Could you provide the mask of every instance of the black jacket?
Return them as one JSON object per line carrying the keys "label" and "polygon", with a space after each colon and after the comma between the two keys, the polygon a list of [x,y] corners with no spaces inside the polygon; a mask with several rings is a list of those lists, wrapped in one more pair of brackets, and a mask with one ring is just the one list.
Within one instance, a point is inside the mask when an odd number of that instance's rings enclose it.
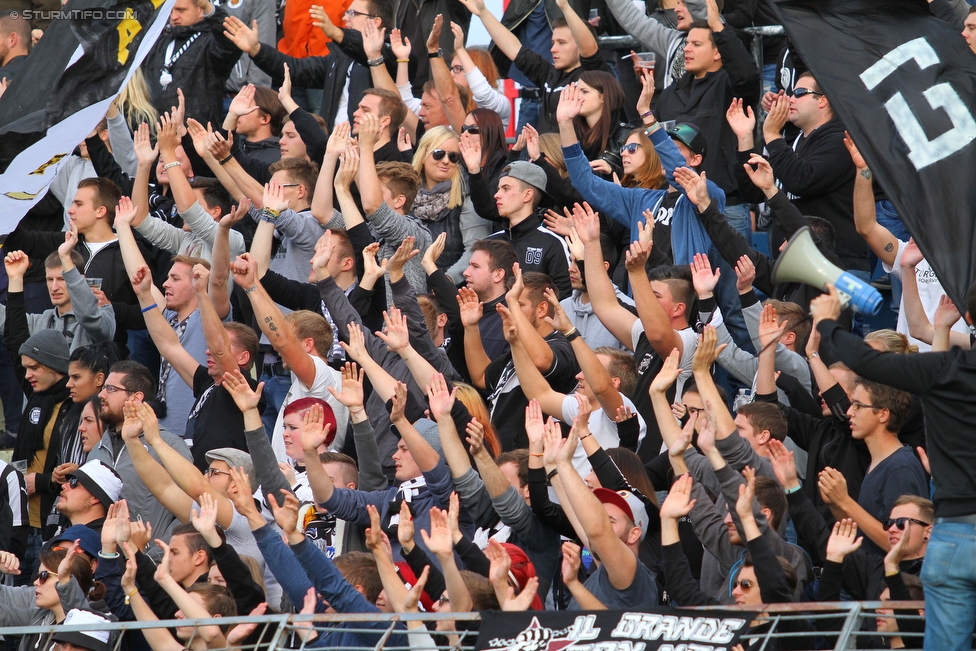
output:
{"label": "black jacket", "polygon": [[550,277],[558,290],[560,301],[572,293],[568,269],[568,250],[564,240],[544,227],[538,214],[532,214],[514,227],[492,234],[487,239],[510,241],[513,245],[522,271],[532,271],[544,273]]}
{"label": "black jacket", "polygon": [[707,172],[707,177],[725,191],[728,205],[740,203],[735,175],[737,140],[726,119],[726,111],[733,98],[741,98],[745,104],[754,106],[759,101],[761,89],[761,76],[752,56],[730,28],[713,34],[716,45],[722,57],[723,67],[716,72],[708,73],[701,79],[696,79],[692,73],[687,73],[667,88],[660,94],[655,112],[658,119],[695,123],[707,141],[707,149],[701,169]]}
{"label": "black jacket", "polygon": [[[227,15],[223,8],[217,8],[212,15],[191,26],[167,27],[146,58],[142,67],[153,105],[160,113],[167,112],[178,103],[177,89],[183,89],[186,105],[186,117],[195,119],[205,126],[209,122],[218,127],[224,114],[223,107],[224,89],[231,72],[241,55],[240,50],[224,36],[223,22]],[[173,55],[195,34],[200,35],[172,65],[170,71],[173,80],[163,89],[160,82],[160,76],[164,68],[168,46],[175,41]]]}
{"label": "black jacket", "polygon": [[[519,27],[530,15],[538,5],[539,0],[512,0],[508,4],[500,20],[503,26],[516,34]],[[489,50],[498,69],[500,78],[509,76],[509,71],[512,61],[499,49],[492,43]],[[555,0],[544,0],[546,17],[550,24],[556,19],[563,17],[563,12],[559,9]],[[576,13],[582,17],[587,15],[591,3],[581,0],[570,0],[571,5]],[[609,11],[605,11],[600,14],[606,16],[612,15]]]}
{"label": "black jacket", "polygon": [[[795,148],[784,138],[773,140],[765,145],[773,172],[794,205],[805,215],[821,217],[833,225],[835,232],[835,251],[843,269],[869,270],[866,243],[856,230],[853,217],[853,193],[856,170],[844,143],[844,128],[837,117],[809,133],[809,137],[800,136]],[[765,201],[764,194],[750,182],[743,166],[758,149],[737,153],[738,163],[735,167],[740,193],[744,199],[754,203]],[[773,227],[770,234],[770,248],[775,251],[785,238],[780,228]]]}
{"label": "black jacket", "polygon": [[15,76],[27,58],[27,55],[23,55],[12,58],[6,65],[0,67],[0,80],[5,79],[9,82],[8,83],[12,82]]}

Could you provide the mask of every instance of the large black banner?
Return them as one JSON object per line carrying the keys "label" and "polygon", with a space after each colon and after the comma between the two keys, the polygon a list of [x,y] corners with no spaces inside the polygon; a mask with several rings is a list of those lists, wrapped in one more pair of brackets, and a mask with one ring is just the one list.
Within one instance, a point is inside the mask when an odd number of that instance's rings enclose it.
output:
{"label": "large black banner", "polygon": [[57,15],[0,100],[0,233],[10,232],[26,212],[41,198],[66,157],[83,141],[105,115],[107,109],[155,43],[167,20],[174,0],[71,0]]}
{"label": "large black banner", "polygon": [[865,159],[954,302],[964,312],[966,290],[973,281],[976,256],[976,122],[972,113],[976,103],[976,58],[959,32],[947,23],[931,15],[925,0],[775,0],[774,6],[793,43],[856,142]]}
{"label": "large black banner", "polygon": [[605,611],[590,613],[575,611],[482,612],[480,632],[476,647],[480,651],[637,651],[692,649],[699,651],[724,651],[739,643],[741,633],[748,628],[752,613],[711,610],[707,612],[665,608],[639,612]]}

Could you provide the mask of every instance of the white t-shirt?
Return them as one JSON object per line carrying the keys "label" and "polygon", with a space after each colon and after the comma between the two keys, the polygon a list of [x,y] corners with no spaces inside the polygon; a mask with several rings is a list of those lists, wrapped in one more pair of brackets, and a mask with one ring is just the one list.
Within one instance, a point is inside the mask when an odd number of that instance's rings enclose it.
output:
{"label": "white t-shirt", "polygon": [[275,455],[279,462],[290,462],[285,450],[283,438],[283,418],[284,410],[292,401],[307,397],[319,398],[327,402],[333,409],[337,425],[337,432],[344,434],[348,425],[349,416],[348,409],[332,396],[327,388],[331,386],[337,391],[341,391],[342,378],[340,373],[331,367],[319,357],[311,356],[316,368],[315,379],[310,387],[304,385],[294,372],[291,372],[292,384],[284,399],[277,418],[272,438],[272,445]]}
{"label": "white t-shirt", "polygon": [[[603,409],[600,408],[591,412],[588,423],[589,430],[604,449],[619,447],[620,443],[616,422],[609,417]],[[579,412],[579,405],[574,395],[568,395],[563,399],[562,410],[562,421],[570,425]],[[574,453],[573,464],[582,477],[586,477],[592,469],[582,445],[578,445]],[[639,441],[643,439],[646,433],[646,423],[638,413],[636,418],[639,422]],[[624,403],[632,412],[637,413],[634,403],[626,396],[620,394]]]}
{"label": "white t-shirt", "polygon": [[[930,264],[924,258],[915,268],[919,296],[926,316],[932,322],[941,297],[945,291]],[[910,336],[905,314],[904,299],[902,294],[899,306],[899,312],[896,327],[896,331],[907,336],[910,342],[918,346],[920,352],[925,352],[931,350],[931,345],[916,339]],[[883,263],[884,270],[898,278],[902,279],[902,271],[901,262],[908,243],[898,240],[898,250],[893,267]],[[953,326],[952,330],[968,335],[969,329],[961,317]]]}
{"label": "white t-shirt", "polygon": [[[691,363],[698,344],[698,333],[689,327],[681,330],[676,331],[683,343],[683,349],[679,362],[680,372],[676,384],[676,391],[675,400],[680,401],[684,385],[688,379],[692,376]],[[634,322],[631,335],[633,344],[636,346],[639,338],[645,331],[644,325],[641,319],[637,318]]]}

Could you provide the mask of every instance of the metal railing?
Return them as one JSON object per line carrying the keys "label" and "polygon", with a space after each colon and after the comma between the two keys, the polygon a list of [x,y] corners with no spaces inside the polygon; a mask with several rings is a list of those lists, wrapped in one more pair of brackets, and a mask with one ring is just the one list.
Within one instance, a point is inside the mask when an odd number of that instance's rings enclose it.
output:
{"label": "metal railing", "polygon": [[[440,643],[423,651],[475,651],[480,619],[478,613],[361,614],[325,614],[311,615],[283,614],[190,620],[186,619],[148,622],[115,622],[96,630],[113,632],[111,651],[119,651],[126,631],[180,627],[249,625],[259,632],[248,637],[260,641],[223,647],[227,650],[258,651],[282,649],[302,650],[324,636],[338,633],[359,637],[363,644],[349,646],[329,645],[337,651],[411,651],[404,626],[411,622],[429,623],[432,631],[438,622],[443,622],[437,632]],[[811,640],[810,648],[845,650],[860,648],[887,649],[890,637],[919,638],[921,633],[880,633],[864,623],[879,616],[878,609],[924,610],[924,602],[875,602],[858,602],[778,604],[765,606],[757,619],[769,624],[763,633],[743,636],[762,643],[759,648],[765,650],[772,640],[801,636]],[[57,632],[93,630],[90,626],[77,625],[0,628],[2,636],[40,635],[43,649]],[[706,612],[710,610],[756,611],[755,607],[733,605],[682,609],[693,612]],[[923,619],[920,615],[886,615],[900,622]],[[791,622],[800,622],[803,633],[784,631],[783,627]],[[189,647],[196,632],[182,642]],[[316,636],[305,635],[310,629]]]}

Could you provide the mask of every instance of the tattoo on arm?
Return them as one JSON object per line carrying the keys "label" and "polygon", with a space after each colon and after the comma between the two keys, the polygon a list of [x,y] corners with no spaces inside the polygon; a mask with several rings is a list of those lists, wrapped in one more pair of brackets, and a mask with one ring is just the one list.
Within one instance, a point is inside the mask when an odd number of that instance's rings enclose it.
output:
{"label": "tattoo on arm", "polygon": [[870,169],[866,168],[862,170],[861,170],[860,174],[866,179],[871,180],[872,178],[872,173]]}
{"label": "tattoo on arm", "polygon": [[273,317],[269,316],[265,318],[265,322],[268,326],[271,331],[273,332],[277,332],[277,328],[273,321]]}
{"label": "tattoo on arm", "polygon": [[894,249],[894,245],[892,242],[888,242],[883,249],[887,252],[892,252]]}

